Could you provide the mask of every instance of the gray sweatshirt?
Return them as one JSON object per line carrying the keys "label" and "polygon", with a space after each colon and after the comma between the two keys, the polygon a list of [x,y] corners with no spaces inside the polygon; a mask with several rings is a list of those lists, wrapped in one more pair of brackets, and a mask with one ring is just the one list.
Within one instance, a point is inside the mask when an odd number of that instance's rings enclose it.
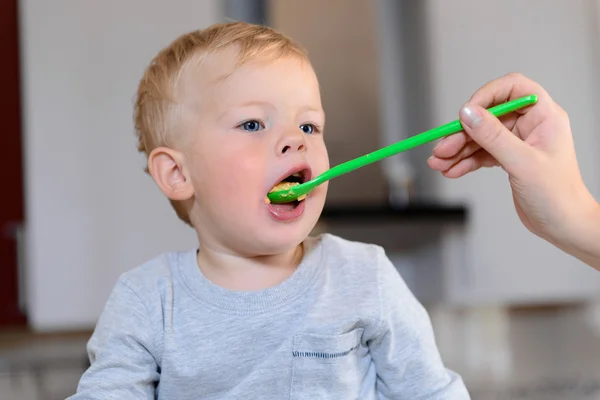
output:
{"label": "gray sweatshirt", "polygon": [[230,399],[291,400],[301,399],[364,400],[378,399],[413,400],[470,399],[461,377],[444,367],[434,340],[431,324],[426,311],[414,297],[380,247],[345,240],[327,234],[305,241],[305,257],[293,275],[277,286],[256,292],[229,291],[212,283],[203,276],[197,264],[195,251],[164,254],[121,276],[108,301],[88,345],[91,366],[85,373],[72,400],[94,399],[111,400],[154,399],[175,400]]}

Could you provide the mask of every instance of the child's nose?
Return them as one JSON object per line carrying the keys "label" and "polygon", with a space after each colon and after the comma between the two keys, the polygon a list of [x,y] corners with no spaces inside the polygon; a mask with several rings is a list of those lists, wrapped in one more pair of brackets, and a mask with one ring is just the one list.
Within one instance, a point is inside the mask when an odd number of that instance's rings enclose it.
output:
{"label": "child's nose", "polygon": [[277,146],[277,151],[278,155],[284,155],[289,153],[302,152],[306,151],[306,144],[304,134],[299,132],[285,135],[282,139]]}

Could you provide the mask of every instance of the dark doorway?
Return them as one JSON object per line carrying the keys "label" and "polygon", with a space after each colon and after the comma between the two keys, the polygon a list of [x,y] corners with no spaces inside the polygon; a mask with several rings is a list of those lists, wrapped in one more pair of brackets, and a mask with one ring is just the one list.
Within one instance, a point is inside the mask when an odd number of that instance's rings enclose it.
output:
{"label": "dark doorway", "polygon": [[0,302],[0,326],[21,325],[25,324],[25,318],[19,306],[18,251],[16,228],[22,225],[24,217],[22,152],[21,133],[21,102],[19,53],[18,0],[0,0],[0,69],[0,118],[2,131],[0,166]]}

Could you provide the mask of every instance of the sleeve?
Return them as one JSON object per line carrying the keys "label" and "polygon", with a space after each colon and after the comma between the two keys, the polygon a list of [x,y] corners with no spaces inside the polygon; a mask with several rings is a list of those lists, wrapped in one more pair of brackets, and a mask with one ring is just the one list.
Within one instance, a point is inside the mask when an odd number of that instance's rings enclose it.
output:
{"label": "sleeve", "polygon": [[159,379],[159,369],[156,359],[155,330],[146,307],[140,297],[121,279],[113,290],[87,347],[91,366],[83,375],[79,383],[77,393],[69,400],[154,399],[156,387]]}
{"label": "sleeve", "polygon": [[378,278],[380,306],[379,326],[373,337],[369,338],[368,344],[377,374],[377,393],[380,400],[400,399],[415,400],[457,400],[470,399],[469,394],[460,376],[444,367],[436,344],[430,319],[425,309],[414,296],[381,248],[378,257]]}

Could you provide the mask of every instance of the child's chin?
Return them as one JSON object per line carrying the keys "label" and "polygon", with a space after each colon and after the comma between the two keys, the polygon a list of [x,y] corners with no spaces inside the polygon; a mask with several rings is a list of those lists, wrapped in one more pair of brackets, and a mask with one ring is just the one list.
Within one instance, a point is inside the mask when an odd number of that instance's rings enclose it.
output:
{"label": "child's chin", "polygon": [[302,232],[297,232],[285,234],[274,232],[274,233],[262,236],[260,239],[260,251],[264,253],[264,255],[272,255],[285,253],[292,250],[306,239],[307,235]]}

